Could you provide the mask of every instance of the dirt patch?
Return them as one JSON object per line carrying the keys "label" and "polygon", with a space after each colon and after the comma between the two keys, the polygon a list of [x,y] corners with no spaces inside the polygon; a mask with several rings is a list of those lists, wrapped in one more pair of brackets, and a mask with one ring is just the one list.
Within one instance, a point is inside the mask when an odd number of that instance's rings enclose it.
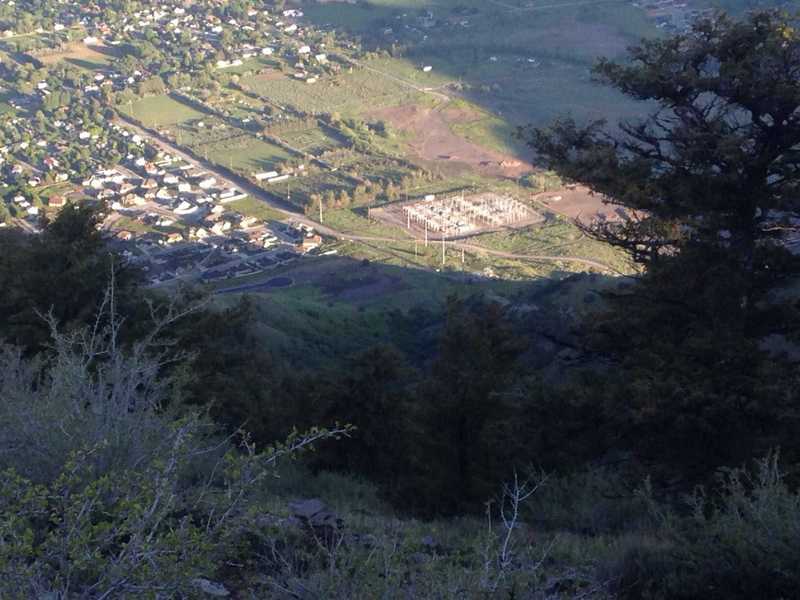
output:
{"label": "dirt patch", "polygon": [[402,105],[372,111],[369,116],[385,121],[396,128],[410,133],[412,137],[409,145],[411,149],[420,159],[437,164],[455,165],[464,170],[477,170],[487,176],[516,178],[532,170],[531,166],[514,157],[484,148],[455,134],[450,126],[460,123],[470,122],[481,118],[477,112],[462,108],[444,107],[431,108],[415,105]]}
{"label": "dirt patch", "polygon": [[536,202],[553,212],[573,220],[578,220],[582,223],[587,224],[595,220],[616,221],[626,219],[628,215],[623,208],[607,203],[606,198],[599,194],[593,194],[588,188],[581,186],[576,186],[559,191],[540,194],[534,197]]}
{"label": "dirt patch", "polygon": [[102,45],[96,45],[90,46],[81,42],[77,42],[60,51],[44,54],[39,54],[35,57],[45,65],[51,65],[61,61],[70,59],[80,61],[87,61],[101,65],[115,58],[114,52],[106,46]]}

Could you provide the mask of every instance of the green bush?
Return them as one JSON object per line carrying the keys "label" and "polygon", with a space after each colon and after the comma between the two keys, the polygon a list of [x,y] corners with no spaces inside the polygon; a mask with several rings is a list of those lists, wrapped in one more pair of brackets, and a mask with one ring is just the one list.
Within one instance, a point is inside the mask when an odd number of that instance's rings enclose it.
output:
{"label": "green bush", "polygon": [[[243,434],[238,445],[215,434],[215,429],[198,414],[175,415],[163,411],[164,402],[178,381],[164,380],[161,370],[176,357],[165,354],[154,333],[123,351],[117,336],[121,319],[113,312],[113,289],[103,305],[106,326],[61,334],[52,319],[52,352],[34,359],[24,358],[20,350],[0,346],[0,444],[3,449],[0,469],[0,598],[190,598],[199,596],[198,580],[221,573],[221,566],[237,557],[238,540],[253,527],[252,517],[261,510],[260,499],[280,457],[292,455],[318,441],[337,436],[333,431],[315,430],[259,451]],[[156,332],[176,316],[169,310]]]}
{"label": "green bush", "polygon": [[777,600],[797,597],[800,583],[800,494],[788,486],[779,467],[777,453],[756,462],[754,470],[732,469],[722,473],[719,490],[715,495],[699,488],[688,501],[690,513],[685,517],[664,516],[662,536],[666,545],[633,548],[621,559],[617,583],[621,598],[650,598],[682,600],[701,598],[709,600]]}

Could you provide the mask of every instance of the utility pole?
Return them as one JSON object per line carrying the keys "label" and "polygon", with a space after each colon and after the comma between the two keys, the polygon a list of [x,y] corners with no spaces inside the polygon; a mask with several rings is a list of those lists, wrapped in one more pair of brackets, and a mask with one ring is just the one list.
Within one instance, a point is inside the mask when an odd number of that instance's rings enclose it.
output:
{"label": "utility pole", "polygon": [[323,199],[324,198],[320,197],[319,202],[319,222],[322,223],[323,221]]}
{"label": "utility pole", "polygon": [[446,248],[445,243],[446,245],[445,236],[445,230],[443,230],[441,239],[442,241],[442,265],[444,268],[445,262],[445,256]]}
{"label": "utility pole", "polygon": [[427,249],[428,245],[428,222],[426,218],[425,223],[425,246]]}

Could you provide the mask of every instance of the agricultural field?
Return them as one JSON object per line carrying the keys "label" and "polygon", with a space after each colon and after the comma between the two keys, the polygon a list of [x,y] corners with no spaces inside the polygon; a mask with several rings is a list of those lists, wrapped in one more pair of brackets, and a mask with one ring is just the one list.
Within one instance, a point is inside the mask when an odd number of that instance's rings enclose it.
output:
{"label": "agricultural field", "polygon": [[120,105],[119,110],[149,127],[160,127],[173,125],[186,121],[205,118],[207,115],[188,105],[178,101],[166,94],[148,96],[131,103]]}

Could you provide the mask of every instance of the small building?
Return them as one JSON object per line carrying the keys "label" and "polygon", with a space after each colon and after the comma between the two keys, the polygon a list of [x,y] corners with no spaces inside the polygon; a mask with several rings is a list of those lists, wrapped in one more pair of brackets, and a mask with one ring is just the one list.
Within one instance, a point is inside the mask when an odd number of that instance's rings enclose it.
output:
{"label": "small building", "polygon": [[269,178],[266,183],[269,184],[277,183],[283,181],[288,180],[290,176],[287,173],[286,175],[282,175],[275,177]]}
{"label": "small building", "polygon": [[199,182],[198,185],[201,189],[207,189],[211,188],[215,186],[217,182],[216,178],[212,177],[206,177]]}
{"label": "small building", "polygon": [[316,234],[310,236],[304,237],[300,245],[300,249],[304,252],[308,252],[317,248],[322,245],[322,239],[320,235]]}

